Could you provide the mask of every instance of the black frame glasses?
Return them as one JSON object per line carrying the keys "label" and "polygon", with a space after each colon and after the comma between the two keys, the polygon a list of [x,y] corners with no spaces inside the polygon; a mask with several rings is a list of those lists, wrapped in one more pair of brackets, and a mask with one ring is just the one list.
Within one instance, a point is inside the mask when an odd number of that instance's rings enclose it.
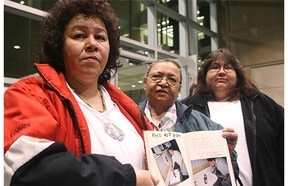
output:
{"label": "black frame glasses", "polygon": [[218,73],[222,67],[224,68],[223,69],[226,73],[230,73],[236,70],[235,69],[233,66],[234,65],[228,64],[224,64],[223,66],[221,65],[218,63],[211,63],[208,69],[210,72],[215,73],[217,72]]}

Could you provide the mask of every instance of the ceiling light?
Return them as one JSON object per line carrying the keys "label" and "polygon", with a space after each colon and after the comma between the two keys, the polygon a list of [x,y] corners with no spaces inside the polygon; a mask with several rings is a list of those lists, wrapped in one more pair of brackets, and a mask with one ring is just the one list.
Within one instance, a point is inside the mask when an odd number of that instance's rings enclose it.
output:
{"label": "ceiling light", "polygon": [[14,49],[18,49],[16,50],[20,49],[20,46],[19,45],[14,45]]}

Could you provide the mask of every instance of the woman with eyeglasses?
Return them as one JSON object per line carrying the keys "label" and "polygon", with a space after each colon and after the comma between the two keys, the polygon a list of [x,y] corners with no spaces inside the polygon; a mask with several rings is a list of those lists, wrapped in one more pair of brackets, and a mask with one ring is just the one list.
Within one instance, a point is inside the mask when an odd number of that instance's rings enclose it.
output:
{"label": "woman with eyeglasses", "polygon": [[155,129],[153,130],[164,131],[180,132],[184,133],[193,131],[216,130],[223,130],[223,137],[227,138],[229,149],[233,160],[233,164],[236,174],[237,172],[237,163],[234,149],[237,142],[237,135],[232,128],[223,128],[222,126],[214,122],[203,114],[189,107],[177,100],[181,87],[182,75],[180,63],[171,59],[160,59],[150,64],[144,78],[144,89],[148,98],[139,104],[140,109],[143,111]]}
{"label": "woman with eyeglasses", "polygon": [[240,170],[240,179],[245,186],[267,185],[284,185],[284,109],[272,99],[258,90],[244,73],[239,61],[236,58],[228,49],[223,48],[212,51],[204,61],[198,75],[196,93],[190,99],[187,104],[211,118],[215,122],[220,123],[225,127],[230,127],[234,128],[238,135],[238,142],[235,149],[238,154],[238,162]]}

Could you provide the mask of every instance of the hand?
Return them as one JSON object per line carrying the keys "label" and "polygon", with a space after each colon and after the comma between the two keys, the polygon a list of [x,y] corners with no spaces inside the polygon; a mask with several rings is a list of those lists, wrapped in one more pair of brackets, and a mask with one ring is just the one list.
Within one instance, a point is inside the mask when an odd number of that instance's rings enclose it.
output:
{"label": "hand", "polygon": [[155,186],[159,183],[159,179],[156,178],[152,176],[150,172],[146,170],[135,170],[136,176],[136,186]]}
{"label": "hand", "polygon": [[238,137],[237,133],[233,130],[235,129],[229,128],[225,128],[224,127],[222,136],[225,138],[226,138],[228,144],[229,152],[232,152],[235,148],[237,143]]}
{"label": "hand", "polygon": [[227,175],[222,175],[223,182],[224,181],[226,181],[228,179],[229,175],[230,174],[225,174]]}

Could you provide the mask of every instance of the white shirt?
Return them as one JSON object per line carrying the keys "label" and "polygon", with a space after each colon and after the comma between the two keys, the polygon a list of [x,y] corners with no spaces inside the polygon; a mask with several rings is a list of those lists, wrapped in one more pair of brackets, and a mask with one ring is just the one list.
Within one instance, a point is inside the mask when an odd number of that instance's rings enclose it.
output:
{"label": "white shirt", "polygon": [[106,107],[106,111],[102,113],[94,109],[89,106],[72,91],[84,115],[87,122],[90,134],[91,142],[91,153],[113,156],[119,161],[124,164],[129,163],[136,169],[145,169],[144,144],[142,139],[134,127],[129,121],[121,112],[117,105],[112,101],[109,94],[106,89],[102,86],[100,86],[105,102]]}
{"label": "white shirt", "polygon": [[238,139],[237,144],[235,149],[238,154],[238,158],[237,160],[240,170],[240,174],[239,176],[244,186],[252,186],[252,170],[249,156],[246,138],[244,127],[243,115],[242,112],[241,103],[238,99],[237,101],[229,102],[208,102],[208,104],[210,112],[211,119],[217,123],[221,124],[223,127],[228,128],[233,128],[238,135]]}

